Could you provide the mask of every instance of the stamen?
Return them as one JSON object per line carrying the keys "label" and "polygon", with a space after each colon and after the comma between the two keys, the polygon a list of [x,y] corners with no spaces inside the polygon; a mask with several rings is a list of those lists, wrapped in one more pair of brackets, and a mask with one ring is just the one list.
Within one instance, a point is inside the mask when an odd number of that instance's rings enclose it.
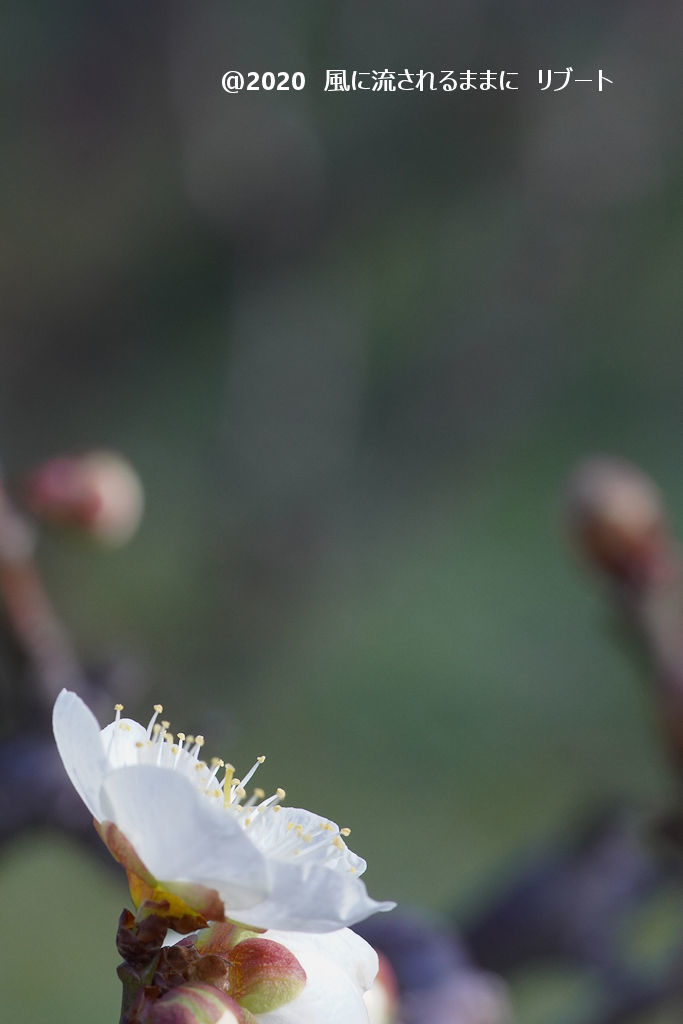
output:
{"label": "stamen", "polygon": [[347,827],[345,827],[340,829],[340,832],[341,836],[348,837],[351,833],[351,829]]}
{"label": "stamen", "polygon": [[115,727],[120,725],[121,712],[123,709],[123,704],[118,703],[114,706],[115,712],[114,728],[112,730],[107,749],[107,755],[108,757],[111,753],[117,732]]}
{"label": "stamen", "polygon": [[[209,788],[213,783],[218,771],[224,764],[223,760],[214,756],[211,760],[212,770],[210,775],[205,784],[205,791],[209,793]],[[214,791],[219,794],[219,790]]]}
{"label": "stamen", "polygon": [[246,786],[257,770],[261,764],[263,764],[266,759],[265,755],[259,755],[255,763],[244,778],[242,780],[242,785]]}
{"label": "stamen", "polygon": [[246,810],[254,806],[257,801],[265,797],[265,791],[256,787],[252,795],[243,806],[242,809]]}
{"label": "stamen", "polygon": [[160,704],[155,704],[153,707],[154,713],[149,722],[146,732],[146,738],[150,739],[153,730],[155,726],[156,720],[159,714],[163,712],[163,706]]}
{"label": "stamen", "polygon": [[[239,805],[246,795],[246,791],[241,785],[237,785],[233,787],[231,797],[231,804],[234,803],[237,805]],[[237,809],[242,810],[242,806],[238,806]]]}
{"label": "stamen", "polygon": [[190,752],[191,756],[197,758],[199,752],[201,748],[204,744],[204,737],[201,735],[197,735],[194,739],[194,744]]}
{"label": "stamen", "polygon": [[258,806],[257,810],[262,811],[273,805],[279,800],[283,800],[286,795],[284,789],[278,788],[275,794],[272,795],[261,802]]}

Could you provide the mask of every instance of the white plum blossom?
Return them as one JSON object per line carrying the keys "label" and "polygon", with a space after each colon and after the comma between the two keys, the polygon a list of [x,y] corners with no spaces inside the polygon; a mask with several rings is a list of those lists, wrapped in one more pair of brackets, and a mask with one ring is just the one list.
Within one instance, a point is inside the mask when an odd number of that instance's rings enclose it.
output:
{"label": "white plum blossom", "polygon": [[[324,942],[353,942],[336,932],[376,912],[391,909],[395,904],[371,900],[360,877],[367,864],[349,850],[344,840],[349,831],[307,810],[282,807],[283,789],[269,796],[256,787],[248,797],[247,786],[262,760],[262,756],[240,781],[233,767],[216,758],[208,764],[201,759],[202,736],[171,735],[159,704],[148,726],[121,717],[119,705],[114,722],[101,730],[92,713],[76,694],[63,690],[56,702],[52,721],[57,745],[68,776],[93,816],[102,839],[126,869],[135,903],[147,898],[170,901],[175,915],[197,914],[208,920],[234,920],[254,929],[280,929],[292,933],[337,933]],[[330,959],[328,994],[347,985],[348,974]],[[289,1024],[284,1010],[262,1018],[270,1024]],[[314,948],[302,951],[302,958],[323,956],[319,935]],[[300,998],[314,1001],[316,989],[312,983]],[[316,968],[312,977],[323,977]]]}

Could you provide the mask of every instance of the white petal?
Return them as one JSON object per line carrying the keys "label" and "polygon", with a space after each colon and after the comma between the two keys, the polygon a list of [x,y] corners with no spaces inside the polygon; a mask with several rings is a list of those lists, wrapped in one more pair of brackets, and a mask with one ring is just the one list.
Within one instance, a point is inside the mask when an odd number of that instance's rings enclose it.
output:
{"label": "white petal", "polygon": [[264,858],[255,848],[233,815],[215,805],[184,776],[174,770],[139,764],[113,770],[105,780],[102,793],[102,807],[106,820],[112,820],[131,843],[148,870],[160,881],[191,881],[217,890],[224,903],[241,910],[260,900],[268,889]]}
{"label": "white petal", "polygon": [[396,904],[389,902],[381,903],[369,898],[363,881],[346,869],[339,870],[312,862],[282,862],[270,857],[268,865],[270,877],[269,897],[251,908],[246,923],[259,928],[273,928],[311,932],[330,932],[355,923],[378,911],[392,910]]}
{"label": "white petal", "polygon": [[56,700],[53,712],[53,729],[58,749],[69,778],[83,801],[96,819],[101,820],[100,790],[107,768],[107,764],[98,723],[91,711],[75,693],[63,689]]}
{"label": "white petal", "polygon": [[120,721],[111,723],[102,730],[101,739],[110,769],[138,763],[139,759],[139,753],[136,747],[136,742],[146,742],[146,731],[143,726],[131,719],[121,719]]}
{"label": "white petal", "polygon": [[290,854],[283,857],[282,848],[292,845],[292,839],[296,843],[292,830],[299,827],[313,839],[313,847],[306,850],[306,862],[324,862],[329,865],[353,868],[356,875],[362,875],[367,866],[365,861],[346,847],[337,824],[306,809],[286,806],[278,815],[266,815],[257,817],[251,826],[255,841],[261,850],[278,858],[293,861],[294,857]]}
{"label": "white petal", "polygon": [[313,934],[296,931],[267,930],[263,937],[281,943],[297,956],[312,952],[324,957],[346,972],[362,991],[368,990],[373,984],[379,968],[377,953],[367,941],[348,928],[343,928],[333,932]]}
{"label": "white petal", "polygon": [[319,953],[309,950],[296,955],[307,975],[306,985],[301,995],[291,1002],[274,1011],[258,1015],[259,1024],[336,1024],[368,1024],[369,1020],[361,989],[346,971]]}

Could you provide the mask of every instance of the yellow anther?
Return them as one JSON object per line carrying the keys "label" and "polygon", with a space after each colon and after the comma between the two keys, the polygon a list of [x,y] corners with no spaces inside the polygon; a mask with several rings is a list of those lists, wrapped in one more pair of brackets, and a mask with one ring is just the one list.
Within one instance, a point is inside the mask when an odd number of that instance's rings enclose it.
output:
{"label": "yellow anther", "polygon": [[338,850],[343,851],[345,847],[343,842],[339,836],[335,836],[332,842],[333,844]]}
{"label": "yellow anther", "polygon": [[135,746],[138,748],[142,748],[145,744],[141,741],[136,741],[136,742]]}
{"label": "yellow anther", "polygon": [[289,822],[287,825],[287,831],[290,831],[294,829],[294,824],[293,822]]}
{"label": "yellow anther", "polygon": [[163,706],[160,704],[156,704],[153,706],[153,710],[158,714],[159,714],[163,712]]}
{"label": "yellow anther", "polygon": [[281,811],[282,809],[281,805],[277,804],[278,805],[274,805],[271,809],[273,813]]}
{"label": "yellow anther", "polygon": [[164,736],[164,740],[171,744],[173,743],[173,738],[174,740],[173,734],[169,732],[165,732]]}
{"label": "yellow anther", "polygon": [[124,731],[130,731],[130,725],[124,722],[120,722],[122,723],[119,723],[119,728]]}
{"label": "yellow anther", "polygon": [[310,833],[304,833],[302,837],[304,841],[304,842],[309,843],[311,842],[313,837]]}
{"label": "yellow anther", "polygon": [[160,724],[156,723],[153,727],[153,732],[156,737],[162,730]]}
{"label": "yellow anther", "polygon": [[283,800],[286,796],[286,791],[283,789],[278,787],[276,790],[276,794],[279,800]]}
{"label": "yellow anther", "polygon": [[187,740],[188,746],[193,745],[195,741],[195,737],[193,735],[189,735],[187,736]]}
{"label": "yellow anther", "polygon": [[254,797],[258,800],[262,800],[265,796],[265,792],[263,789],[256,787],[253,792]]}
{"label": "yellow anther", "polygon": [[303,825],[299,824],[295,827],[296,834],[300,837],[303,835]]}
{"label": "yellow anther", "polygon": [[194,743],[200,747],[204,745],[205,740],[203,735],[196,735]]}
{"label": "yellow anther", "polygon": [[235,789],[235,794],[238,800],[242,800],[246,795],[246,791],[243,787],[239,786]]}
{"label": "yellow anther", "polygon": [[351,829],[347,827],[345,827],[340,829],[340,834],[345,837],[349,836],[351,833]]}
{"label": "yellow anther", "polygon": [[178,732],[177,737],[178,735],[178,740],[182,743],[184,742],[186,738],[186,734],[182,732]]}
{"label": "yellow anther", "polygon": [[218,757],[212,757],[210,761],[211,766],[214,767],[219,767],[223,765],[223,761]]}
{"label": "yellow anther", "polygon": [[263,764],[266,760],[266,756],[264,755],[260,755],[256,758],[259,764]]}
{"label": "yellow anther", "polygon": [[164,730],[168,730],[170,726],[170,722],[168,721],[163,721],[162,720],[161,725]]}
{"label": "yellow anther", "polygon": [[124,707],[122,703],[118,703],[114,705],[114,710],[118,712],[119,712],[123,711]]}
{"label": "yellow anther", "polygon": [[249,826],[251,823],[251,818],[247,818],[245,821],[245,827]]}
{"label": "yellow anther", "polygon": [[357,869],[354,867],[350,867],[349,870],[351,874],[355,874],[357,873]]}
{"label": "yellow anther", "polygon": [[173,755],[177,755],[179,752],[179,748],[175,745],[171,746],[171,751]]}

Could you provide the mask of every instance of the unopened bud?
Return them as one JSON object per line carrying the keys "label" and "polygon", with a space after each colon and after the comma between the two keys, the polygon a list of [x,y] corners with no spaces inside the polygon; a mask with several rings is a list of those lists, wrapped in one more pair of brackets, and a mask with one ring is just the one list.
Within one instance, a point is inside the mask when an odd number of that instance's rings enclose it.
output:
{"label": "unopened bud", "polygon": [[275,941],[261,938],[250,938],[238,943],[231,951],[229,957],[229,983],[231,992],[241,1005],[255,1014],[266,1013],[294,1000],[303,990],[306,983],[306,973],[295,956],[283,945]]}
{"label": "unopened bud", "polygon": [[608,457],[597,457],[580,464],[570,478],[566,492],[566,514],[570,533],[591,562],[608,574],[622,581],[641,582],[658,577],[663,571],[670,548],[664,506],[659,490],[649,477],[634,465],[624,460]]}
{"label": "unopened bud", "polygon": [[25,499],[33,514],[45,521],[79,529],[103,543],[116,546],[126,543],[136,531],[142,515],[144,500],[142,485],[136,472],[122,456],[114,452],[97,451],[78,456],[62,456],[51,459],[39,466],[29,474],[25,482]]}
{"label": "unopened bud", "polygon": [[240,1007],[230,996],[208,984],[199,982],[179,986],[171,990],[159,999],[151,1003],[144,1016],[145,1024],[245,1024],[249,1017],[243,1013]]}
{"label": "unopened bud", "polygon": [[214,954],[225,957],[230,956],[234,947],[245,939],[258,936],[258,929],[249,929],[242,925],[231,922],[215,922],[198,932],[194,942],[195,947],[202,955],[209,954]]}

